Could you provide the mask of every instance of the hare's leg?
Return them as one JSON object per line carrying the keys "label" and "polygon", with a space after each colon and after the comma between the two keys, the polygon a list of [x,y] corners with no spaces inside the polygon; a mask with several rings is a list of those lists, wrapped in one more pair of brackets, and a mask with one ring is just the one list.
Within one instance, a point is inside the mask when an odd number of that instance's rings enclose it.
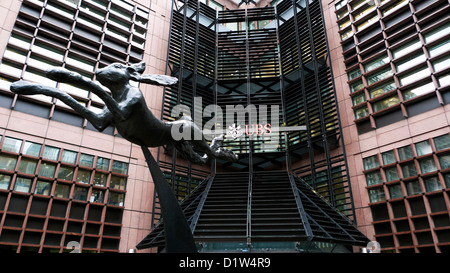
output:
{"label": "hare's leg", "polygon": [[72,97],[66,93],[56,88],[36,84],[25,81],[18,81],[13,83],[12,83],[10,88],[12,92],[19,94],[28,95],[33,95],[40,94],[56,98],[60,100],[73,109],[78,113],[89,121],[97,130],[102,131],[110,124],[111,120],[111,113],[106,109],[102,112],[98,114],[95,113],[85,107],[78,102]]}

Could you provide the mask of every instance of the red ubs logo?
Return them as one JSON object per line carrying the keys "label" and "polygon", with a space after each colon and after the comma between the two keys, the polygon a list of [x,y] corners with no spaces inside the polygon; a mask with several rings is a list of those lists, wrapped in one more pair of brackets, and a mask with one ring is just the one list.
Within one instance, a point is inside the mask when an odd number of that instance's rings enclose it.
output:
{"label": "red ubs logo", "polygon": [[[271,134],[272,130],[270,122],[266,124],[249,124],[245,125],[245,135],[250,136],[255,135],[257,136],[262,135],[266,135]],[[233,124],[228,127],[227,135],[230,136],[235,139],[243,135],[244,131],[239,124],[237,127],[236,124]]]}

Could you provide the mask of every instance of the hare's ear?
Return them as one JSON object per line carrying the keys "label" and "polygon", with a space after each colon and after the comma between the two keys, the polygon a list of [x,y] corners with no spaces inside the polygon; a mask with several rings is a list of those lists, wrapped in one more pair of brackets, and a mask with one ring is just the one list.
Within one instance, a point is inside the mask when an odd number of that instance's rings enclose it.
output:
{"label": "hare's ear", "polygon": [[141,63],[131,65],[127,67],[127,69],[130,75],[130,79],[134,80],[135,81],[140,81],[141,74],[145,71],[146,66],[145,62],[141,62]]}

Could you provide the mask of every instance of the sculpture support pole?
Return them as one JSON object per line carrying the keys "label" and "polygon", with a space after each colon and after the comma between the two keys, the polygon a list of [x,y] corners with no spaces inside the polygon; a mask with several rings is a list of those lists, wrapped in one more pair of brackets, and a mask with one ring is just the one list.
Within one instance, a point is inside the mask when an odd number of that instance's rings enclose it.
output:
{"label": "sculpture support pole", "polygon": [[152,155],[147,147],[141,146],[143,152],[149,169],[153,179],[161,207],[164,224],[164,228],[166,240],[166,253],[196,253],[197,251],[191,230],[187,222],[184,214],[179,205],[178,201],[169,186],[163,174]]}

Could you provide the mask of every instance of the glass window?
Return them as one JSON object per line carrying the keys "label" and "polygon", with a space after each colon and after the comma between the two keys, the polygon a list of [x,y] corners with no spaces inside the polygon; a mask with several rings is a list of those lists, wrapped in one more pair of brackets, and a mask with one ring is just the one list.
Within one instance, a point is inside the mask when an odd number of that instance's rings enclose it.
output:
{"label": "glass window", "polygon": [[432,46],[428,49],[430,57],[432,58],[441,54],[447,51],[449,51],[450,47],[450,39],[446,39],[448,40],[444,40],[444,41]]}
{"label": "glass window", "polygon": [[31,186],[32,180],[27,178],[17,177],[15,183],[14,187],[14,191],[23,192],[29,192]]}
{"label": "glass window", "polygon": [[56,168],[56,164],[49,163],[45,162],[43,162],[40,164],[39,171],[38,175],[41,176],[48,177],[52,177],[52,179],[55,175]]}
{"label": "glass window", "polygon": [[19,165],[18,171],[24,173],[31,174],[35,174],[37,163],[37,162],[38,161],[29,159],[23,158],[22,158]]}
{"label": "glass window", "polygon": [[356,27],[357,31],[361,31],[369,26],[373,22],[378,21],[379,18],[377,14],[375,14],[375,15],[368,19],[363,21],[360,23],[356,25]]}
{"label": "glass window", "polygon": [[450,155],[446,154],[448,155],[440,155],[439,158],[440,165],[441,169],[445,169],[450,168]]}
{"label": "glass window", "polygon": [[433,82],[431,82],[422,85],[409,90],[404,91],[403,93],[405,100],[406,100],[422,95],[430,92],[435,90],[435,87]]}
{"label": "glass window", "polygon": [[7,190],[9,189],[9,186],[11,178],[9,175],[0,174],[0,189]]}
{"label": "glass window", "polygon": [[51,187],[51,182],[43,181],[39,181],[38,179],[35,189],[35,194],[46,195],[50,195]]}
{"label": "glass window", "polygon": [[15,170],[15,168],[17,161],[17,157],[3,154],[0,154],[0,169],[4,170],[13,171]]}
{"label": "glass window", "polygon": [[355,82],[350,84],[349,87],[350,85],[350,89],[352,93],[361,89],[364,87],[362,81],[363,80],[359,80]]}
{"label": "glass window", "polygon": [[432,151],[431,146],[428,140],[424,140],[426,141],[419,142],[415,144],[416,149],[418,157],[419,156],[420,156],[431,153]]}
{"label": "glass window", "polygon": [[434,143],[437,151],[443,150],[449,148],[450,148],[450,135],[447,134],[445,135],[434,138]]}
{"label": "glass window", "polygon": [[73,198],[75,200],[86,201],[87,199],[88,192],[88,188],[83,187],[75,186]]}
{"label": "glass window", "polygon": [[356,69],[349,72],[348,73],[348,79],[351,80],[356,78],[360,76],[361,74],[361,72],[359,68]]}
{"label": "glass window", "polygon": [[363,92],[362,94],[352,97],[353,105],[357,105],[366,101],[365,95]]}
{"label": "glass window", "polygon": [[431,31],[424,34],[424,36],[426,43],[436,40],[446,35],[450,34],[450,23],[448,23],[435,29]]}
{"label": "glass window", "polygon": [[410,163],[402,164],[401,166],[404,179],[405,178],[418,175],[417,174],[417,171],[414,162],[408,162]]}
{"label": "glass window", "polygon": [[350,25],[350,20],[347,20],[341,23],[339,23],[339,30],[341,30]]}
{"label": "glass window", "polygon": [[399,99],[397,95],[384,99],[373,104],[373,108],[375,112],[378,111],[385,109],[392,106],[396,105],[400,103]]}
{"label": "glass window", "polygon": [[388,77],[392,76],[392,71],[390,67],[389,69],[385,69],[375,73],[369,76],[367,76],[367,81],[369,85],[375,83],[384,79]]}
{"label": "glass window", "polygon": [[385,8],[382,10],[383,16],[385,16],[393,12],[402,6],[407,5],[409,1],[407,0],[398,0],[400,1],[395,1],[394,4],[390,5],[389,7]]}
{"label": "glass window", "polygon": [[86,170],[78,169],[77,173],[76,182],[84,183],[89,184],[90,182],[91,172]]}
{"label": "glass window", "polygon": [[374,185],[382,183],[382,179],[380,171],[376,171],[374,172],[368,173],[364,176],[366,176],[366,182],[368,186]]}
{"label": "glass window", "polygon": [[363,159],[364,167],[365,171],[366,170],[374,168],[379,167],[379,164],[377,155],[375,155]]}
{"label": "glass window", "polygon": [[103,173],[99,172],[96,172],[94,176],[94,185],[101,186],[106,186],[108,174]]}
{"label": "glass window", "polygon": [[383,94],[395,89],[396,87],[395,83],[393,81],[389,81],[391,82],[386,83],[369,90],[372,99],[373,98]]}
{"label": "glass window", "polygon": [[450,188],[450,174],[446,174],[444,175],[445,183],[447,188]]}
{"label": "glass window", "polygon": [[81,154],[80,157],[79,165],[82,166],[91,168],[93,167],[94,157],[93,155]]}
{"label": "glass window", "polygon": [[381,201],[385,201],[386,199],[385,194],[383,188],[378,188],[374,189],[370,189],[369,192],[370,202],[372,203]]}
{"label": "glass window", "polygon": [[104,201],[104,191],[95,189],[93,189],[91,194],[90,201],[91,202],[103,203]]}
{"label": "glass window", "polygon": [[388,182],[396,180],[400,179],[399,178],[397,167],[393,167],[385,169],[385,173],[387,181]]}
{"label": "glass window", "polygon": [[406,70],[412,67],[421,63],[425,63],[426,59],[425,55],[422,53],[420,53],[420,54],[409,57],[396,64],[396,68],[397,72],[401,72]]}
{"label": "glass window", "polygon": [[57,161],[59,157],[59,155],[60,149],[55,147],[49,146],[45,146],[44,149],[43,155],[42,157],[46,159]]}
{"label": "glass window", "polygon": [[443,86],[450,85],[450,74],[446,74],[438,77],[440,86]]}
{"label": "glass window", "polygon": [[371,5],[369,4],[360,11],[359,12],[358,14],[354,14],[354,19],[355,21],[367,14],[371,11],[375,9],[376,6],[375,5]]}
{"label": "glass window", "polygon": [[58,179],[66,180],[71,181],[72,181],[74,172],[74,168],[69,167],[61,165],[58,172]]}
{"label": "glass window", "polygon": [[428,178],[425,178],[424,181],[425,187],[427,192],[438,191],[436,190],[441,190],[442,188],[441,184],[438,178],[439,177],[432,177]]}
{"label": "glass window", "polygon": [[[339,1],[336,5],[335,3],[335,9],[337,10],[344,6],[346,6],[347,2],[347,0],[341,0],[343,1]],[[273,1],[276,2],[280,2],[278,1]]]}
{"label": "glass window", "polygon": [[348,15],[348,11],[349,10],[345,9],[340,12],[336,14],[338,19],[338,20]]}
{"label": "glass window", "polygon": [[23,152],[23,154],[31,156],[39,157],[41,148],[42,145],[40,144],[35,143],[26,141],[24,145]]}
{"label": "glass window", "polygon": [[422,191],[420,186],[419,181],[413,181],[409,182],[405,182],[405,184],[408,196],[414,195],[416,194],[420,194]]}
{"label": "glass window", "polygon": [[393,163],[397,162],[396,161],[394,153],[394,151],[390,151],[382,153],[383,164],[386,165]]}
{"label": "glass window", "polygon": [[110,192],[109,197],[108,204],[113,205],[119,206],[123,206],[124,198],[124,194],[120,193],[112,192]]}
{"label": "glass window", "polygon": [[394,59],[395,58],[398,58],[407,54],[417,49],[421,48],[422,45],[419,39],[416,39],[406,44],[392,50]]}
{"label": "glass window", "polygon": [[112,166],[112,172],[123,174],[127,174],[128,172],[128,165],[127,163],[114,160]]}
{"label": "glass window", "polygon": [[433,67],[435,71],[440,71],[446,68],[450,67],[450,55],[448,55],[444,57],[432,62],[433,63]]}
{"label": "glass window", "polygon": [[397,185],[392,185],[388,188],[389,190],[391,200],[392,199],[399,198],[403,197],[402,189],[400,184],[395,184]]}
{"label": "glass window", "polygon": [[127,179],[124,177],[120,177],[112,175],[111,177],[110,188],[118,189],[123,190],[125,190],[126,182]]}
{"label": "glass window", "polygon": [[368,115],[369,115],[368,107],[366,106],[364,107],[362,107],[354,110],[356,120],[357,119],[367,116]]}
{"label": "glass window", "polygon": [[426,67],[424,67],[419,69],[405,75],[399,77],[401,87],[402,86],[407,85],[425,77],[430,75],[430,72],[428,68]]}
{"label": "glass window", "polygon": [[408,146],[403,147],[398,149],[398,152],[400,161],[401,161],[412,158],[413,157],[413,153],[411,148],[412,147],[408,145]]}
{"label": "glass window", "polygon": [[433,172],[437,170],[434,160],[432,157],[428,158],[419,160],[419,162],[422,174]]}
{"label": "glass window", "polygon": [[99,157],[97,158],[96,169],[107,171],[109,170],[109,168],[110,160],[105,158]]}
{"label": "glass window", "polygon": [[64,150],[62,155],[61,162],[67,163],[70,164],[76,164],[77,154],[79,153],[72,151],[68,150]]}
{"label": "glass window", "polygon": [[70,186],[65,184],[57,183],[55,188],[55,192],[54,196],[56,197],[63,198],[69,198],[70,190]]}
{"label": "glass window", "polygon": [[20,148],[22,143],[22,140],[12,138],[8,137],[5,137],[4,140],[2,147],[2,151],[7,151],[11,152],[18,153],[20,152]]}
{"label": "glass window", "polygon": [[224,9],[224,7],[220,4],[212,0],[209,0],[209,6],[214,9],[216,10],[223,11]]}

